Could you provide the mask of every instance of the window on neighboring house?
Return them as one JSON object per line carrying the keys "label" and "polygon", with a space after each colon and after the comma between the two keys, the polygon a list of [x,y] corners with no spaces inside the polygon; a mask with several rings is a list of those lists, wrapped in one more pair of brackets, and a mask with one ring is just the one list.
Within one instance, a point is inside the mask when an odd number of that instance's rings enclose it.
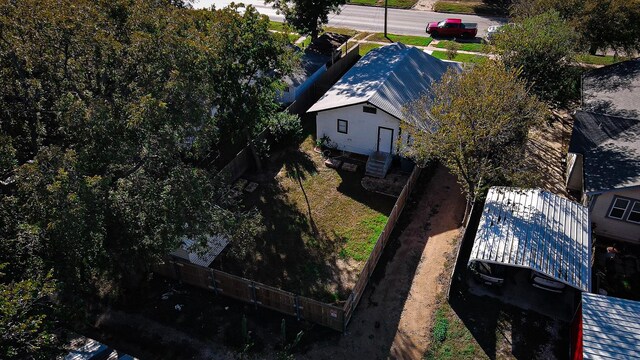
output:
{"label": "window on neighboring house", "polygon": [[340,133],[348,134],[348,121],[340,119],[338,119],[337,124],[337,131]]}
{"label": "window on neighboring house", "polygon": [[377,109],[374,107],[367,106],[363,106],[363,112],[368,113],[375,114],[377,113]]}
{"label": "window on neighboring house", "polygon": [[630,201],[626,199],[619,198],[615,198],[612,206],[609,212],[608,216],[612,218],[622,220],[627,209],[629,205]]}
{"label": "window on neighboring house", "polygon": [[635,201],[632,206],[628,216],[627,221],[640,224],[640,201]]}

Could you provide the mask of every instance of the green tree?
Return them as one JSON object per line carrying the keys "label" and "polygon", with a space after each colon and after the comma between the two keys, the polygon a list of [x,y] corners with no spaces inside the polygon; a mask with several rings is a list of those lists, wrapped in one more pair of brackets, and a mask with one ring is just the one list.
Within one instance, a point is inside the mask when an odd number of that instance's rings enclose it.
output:
{"label": "green tree", "polygon": [[577,45],[577,35],[569,24],[561,18],[555,10],[534,16],[526,18],[520,22],[509,26],[495,36],[494,44],[503,61],[509,68],[521,70],[521,75],[530,82],[534,90],[543,100],[565,100],[572,95],[578,83],[572,73],[572,65],[574,58],[574,51]]}
{"label": "green tree", "polygon": [[459,73],[451,69],[432,88],[432,93],[426,95],[407,106],[405,110],[408,121],[405,127],[413,140],[401,150],[404,154],[422,165],[433,159],[438,159],[456,175],[466,195],[469,205],[481,198],[489,186],[510,183],[520,184],[527,177],[523,167],[524,148],[529,128],[544,119],[546,109],[535,95],[531,95],[526,84],[515,69],[507,69],[502,63],[495,61],[486,61],[466,71]]}
{"label": "green tree", "polygon": [[340,9],[339,6],[345,4],[347,0],[266,0],[265,3],[272,3],[274,8],[284,14],[286,22],[295,28],[300,34],[310,35],[312,39],[317,38],[324,24],[328,23],[328,16],[331,12],[338,13]]}
{"label": "green tree", "polygon": [[619,54],[630,56],[640,51],[640,0],[521,0],[513,6],[512,13],[521,18],[539,15],[550,10],[555,10],[574,27],[581,39],[580,43],[584,49],[593,54],[600,50],[604,51],[612,50]]}
{"label": "green tree", "polygon": [[0,357],[7,359],[51,359],[60,353],[58,337],[54,334],[53,323],[50,318],[53,312],[50,300],[55,290],[55,284],[50,275],[24,280],[5,283],[1,271],[8,265],[3,263],[0,267]]}
{"label": "green tree", "polygon": [[24,0],[0,2],[0,127],[0,212],[0,249],[0,262],[16,262],[16,268],[52,268],[63,295],[97,294],[103,279],[125,284],[177,246],[183,235],[205,242],[207,234],[221,234],[231,238],[230,252],[245,257],[255,235],[261,230],[259,213],[243,208],[214,169],[206,165],[220,153],[222,136],[246,137],[270,117],[275,110],[273,95],[280,77],[292,67],[285,40],[268,32],[268,20],[251,8],[241,15],[233,8],[210,11],[196,11],[172,5],[171,1]]}

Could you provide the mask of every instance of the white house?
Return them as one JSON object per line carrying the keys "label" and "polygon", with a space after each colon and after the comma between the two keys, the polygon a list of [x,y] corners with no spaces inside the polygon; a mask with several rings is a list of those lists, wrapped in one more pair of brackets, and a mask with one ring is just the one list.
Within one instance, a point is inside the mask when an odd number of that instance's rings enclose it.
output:
{"label": "white house", "polygon": [[[376,158],[385,159],[385,164],[390,163],[390,157],[398,152],[396,141],[401,137],[406,142],[406,135],[401,134],[400,123],[403,119],[403,107],[429,91],[433,82],[438,81],[449,68],[461,69],[458,64],[444,62],[414,47],[409,47],[401,43],[395,43],[372,50],[361,59],[316,103],[307,112],[316,113],[317,139],[328,137],[339,149]],[[387,172],[385,168],[382,175]]]}
{"label": "white house", "polygon": [[587,72],[582,80],[582,110],[575,113],[573,131],[568,152],[567,165],[567,188],[581,194],[583,203],[589,206],[590,216],[595,234],[602,238],[636,243],[640,243],[640,59],[634,59]]}
{"label": "white house", "polygon": [[300,59],[300,68],[295,71],[292,75],[286,76],[283,80],[286,85],[282,93],[280,93],[278,101],[283,104],[290,104],[297,100],[301,94],[311,87],[318,78],[327,71],[327,63],[331,60],[330,56],[311,51],[304,51]]}

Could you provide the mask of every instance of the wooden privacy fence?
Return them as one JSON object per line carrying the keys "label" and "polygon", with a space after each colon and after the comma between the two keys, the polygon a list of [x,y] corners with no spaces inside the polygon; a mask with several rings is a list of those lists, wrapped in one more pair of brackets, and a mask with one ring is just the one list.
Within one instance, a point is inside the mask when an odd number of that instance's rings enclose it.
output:
{"label": "wooden privacy fence", "polygon": [[421,170],[416,165],[395,204],[384,229],[378,238],[373,250],[364,267],[352,292],[343,307],[339,307],[301,296],[267,285],[221,271],[185,262],[176,258],[172,258],[154,267],[154,272],[169,278],[175,279],[190,285],[211,290],[217,294],[226,296],[262,307],[270,309],[331,328],[340,331],[344,331],[355,309],[378,262],[381,255],[414,187]]}
{"label": "wooden privacy fence", "polygon": [[321,75],[318,79],[291,104],[287,107],[287,111],[292,114],[302,115],[328,90],[330,89],[341,76],[359,60],[359,45],[356,44],[343,56],[328,67],[326,72]]}
{"label": "wooden privacy fence", "polygon": [[392,211],[382,232],[379,236],[373,249],[352,291],[343,308],[345,321],[344,323],[345,329],[356,307],[360,300],[368,282],[378,262],[383,251],[387,244],[391,234],[405,206],[410,194],[414,187],[421,172],[421,167],[415,166],[411,174],[400,195],[397,199]]}
{"label": "wooden privacy fence", "polygon": [[172,259],[154,267],[154,271],[159,274],[200,288],[212,290],[217,294],[226,296],[262,307],[270,309],[306,320],[340,331],[344,330],[344,313],[342,308],[321,302],[254,281],[213,269]]}

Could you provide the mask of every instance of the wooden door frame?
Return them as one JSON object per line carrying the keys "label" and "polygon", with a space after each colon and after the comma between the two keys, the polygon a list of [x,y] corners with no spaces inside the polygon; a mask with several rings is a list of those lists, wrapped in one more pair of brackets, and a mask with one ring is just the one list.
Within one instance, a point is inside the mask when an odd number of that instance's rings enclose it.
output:
{"label": "wooden door frame", "polygon": [[382,126],[378,126],[377,145],[377,151],[380,152],[380,129],[386,129],[391,131],[391,140],[390,145],[389,154],[392,154],[393,145],[394,137],[394,130],[395,129]]}

